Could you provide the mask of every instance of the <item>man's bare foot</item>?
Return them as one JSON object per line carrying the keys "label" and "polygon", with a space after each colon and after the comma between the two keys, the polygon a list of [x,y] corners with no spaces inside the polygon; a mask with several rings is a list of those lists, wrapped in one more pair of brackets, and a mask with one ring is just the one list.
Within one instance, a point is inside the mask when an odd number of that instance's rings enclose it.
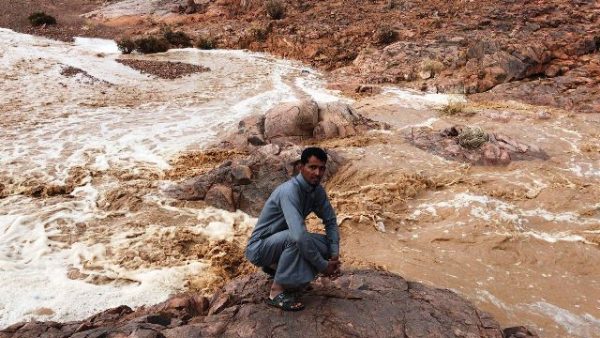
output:
{"label": "man's bare foot", "polygon": [[284,287],[281,285],[274,282],[273,282],[270,289],[270,293],[269,298],[272,299],[276,296],[285,291]]}

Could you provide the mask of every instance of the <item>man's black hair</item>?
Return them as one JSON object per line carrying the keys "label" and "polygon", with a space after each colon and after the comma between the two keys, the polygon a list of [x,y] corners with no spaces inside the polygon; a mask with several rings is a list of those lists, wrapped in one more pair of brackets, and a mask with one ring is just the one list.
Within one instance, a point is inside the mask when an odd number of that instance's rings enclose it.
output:
{"label": "man's black hair", "polygon": [[305,149],[304,149],[301,155],[301,164],[305,165],[306,164],[308,163],[310,157],[314,156],[318,159],[323,162],[327,162],[327,153],[322,149],[318,147],[309,147]]}

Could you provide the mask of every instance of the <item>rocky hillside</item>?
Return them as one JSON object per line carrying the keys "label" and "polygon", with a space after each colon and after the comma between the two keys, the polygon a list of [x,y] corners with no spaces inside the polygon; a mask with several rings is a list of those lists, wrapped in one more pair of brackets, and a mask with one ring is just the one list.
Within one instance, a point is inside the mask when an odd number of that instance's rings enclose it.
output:
{"label": "rocky hillside", "polygon": [[[77,1],[68,9],[54,1],[45,2],[30,0],[9,5],[0,19],[0,26],[62,38],[74,35],[94,35],[115,37],[119,31],[122,36],[158,34],[167,27],[188,33],[192,39],[207,39],[219,48],[246,48],[300,60],[330,72],[335,86],[348,92],[361,91],[365,84],[391,83],[436,92],[473,94],[473,98],[486,101],[515,99],[536,105],[544,105],[582,112],[600,112],[600,53],[600,4],[595,0],[509,1],[484,0],[475,2],[459,0],[443,1],[369,0],[333,1],[299,0],[232,0],[110,1],[103,4]],[[28,28],[25,17],[37,8],[46,10],[60,18],[56,27]],[[77,20],[76,14],[88,12]]]}
{"label": "rocky hillside", "polygon": [[91,16],[113,26],[126,27],[129,34],[140,34],[160,30],[162,25],[171,25],[194,36],[211,36],[222,48],[246,48],[301,60],[332,73],[340,88],[350,91],[358,90],[363,83],[391,83],[437,92],[474,94],[480,100],[516,99],[537,105],[545,105],[584,112],[599,112],[600,47],[600,4],[591,0],[566,1],[560,0],[539,2],[506,0],[469,2],[460,0],[446,1],[433,0],[417,1],[390,0],[316,1],[270,1],[281,5],[281,18],[273,19],[272,6],[258,0],[222,0],[216,1],[196,0],[197,5],[190,12],[184,5],[170,9],[175,13],[156,15],[142,15],[147,19],[136,21],[122,19],[128,10],[117,13],[106,10],[112,16],[104,17],[102,9]]}

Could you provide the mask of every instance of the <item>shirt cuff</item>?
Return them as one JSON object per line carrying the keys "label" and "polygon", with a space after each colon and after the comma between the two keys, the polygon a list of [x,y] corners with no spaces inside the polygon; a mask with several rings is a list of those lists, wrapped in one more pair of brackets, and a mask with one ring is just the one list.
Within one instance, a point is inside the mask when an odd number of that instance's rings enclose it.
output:
{"label": "shirt cuff", "polygon": [[339,256],[339,244],[337,243],[330,243],[330,252],[332,257],[335,256]]}
{"label": "shirt cuff", "polygon": [[316,267],[319,272],[323,272],[327,269],[328,265],[328,261],[323,259],[323,260],[320,261]]}

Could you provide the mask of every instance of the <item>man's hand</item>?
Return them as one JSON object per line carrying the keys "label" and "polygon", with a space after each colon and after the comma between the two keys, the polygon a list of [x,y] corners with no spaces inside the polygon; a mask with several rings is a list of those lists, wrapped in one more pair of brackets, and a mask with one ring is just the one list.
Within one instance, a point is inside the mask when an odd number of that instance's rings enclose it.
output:
{"label": "man's hand", "polygon": [[341,262],[339,260],[339,256],[333,256],[333,257],[329,259],[328,264],[326,270],[322,273],[326,276],[335,276],[339,275],[340,271]]}

